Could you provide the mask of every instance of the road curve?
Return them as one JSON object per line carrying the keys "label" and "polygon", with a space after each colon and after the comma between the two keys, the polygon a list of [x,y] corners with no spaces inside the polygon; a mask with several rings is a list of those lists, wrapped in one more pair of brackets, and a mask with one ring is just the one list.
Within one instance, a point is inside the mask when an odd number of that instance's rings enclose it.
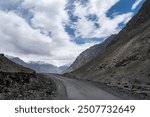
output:
{"label": "road curve", "polygon": [[51,79],[55,82],[57,86],[58,96],[57,95],[56,99],[61,99],[78,100],[120,100],[120,98],[113,95],[99,88],[92,83],[85,81],[76,79],[72,79],[64,77],[57,75],[50,75]]}

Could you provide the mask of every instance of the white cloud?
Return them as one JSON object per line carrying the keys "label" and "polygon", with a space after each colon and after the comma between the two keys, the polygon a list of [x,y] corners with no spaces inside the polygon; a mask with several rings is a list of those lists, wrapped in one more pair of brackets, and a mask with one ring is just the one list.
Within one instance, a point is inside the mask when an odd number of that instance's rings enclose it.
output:
{"label": "white cloud", "polygon": [[104,18],[101,22],[100,20],[101,28],[96,30],[95,31],[95,35],[92,36],[101,37],[107,37],[113,34],[114,34],[118,33],[121,29],[119,25],[121,23],[122,23],[126,24],[131,18],[133,14],[131,13],[128,13],[124,14],[115,16],[113,19],[107,18],[109,17],[104,17]]}
{"label": "white cloud", "polygon": [[[0,21],[0,27],[1,41],[1,49],[2,47],[9,51],[11,51],[12,48],[14,48],[14,50],[19,52],[21,53],[25,52],[29,54],[43,54],[48,53],[47,49],[45,48],[49,47],[50,42],[51,44],[51,39],[49,38],[45,35],[41,35],[40,31],[38,30],[33,30],[24,19],[19,16],[15,13],[11,12],[8,12],[0,11],[1,16]],[[42,52],[37,50],[39,47],[39,50],[42,45],[44,47]],[[6,42],[9,42],[7,43],[11,46],[8,46]],[[41,42],[43,43],[40,43]]]}
{"label": "white cloud", "polygon": [[45,34],[41,34],[39,29],[34,29],[21,17],[17,14],[13,12],[8,12],[0,11],[1,16],[0,21],[0,42],[1,40],[0,47],[0,53],[4,53],[10,55],[19,57],[26,61],[34,61],[32,60],[39,61],[44,61],[58,66],[72,62],[78,54],[88,47],[92,45],[93,44],[77,45],[67,40],[65,42],[64,38],[61,38],[62,32],[58,33],[57,36],[51,38],[49,37]]}
{"label": "white cloud", "polygon": [[[113,19],[107,17],[107,13],[109,9],[117,3],[120,1],[118,0],[107,0],[103,1],[97,0],[91,0],[85,5],[80,4],[82,3],[76,2],[75,4],[74,15],[79,17],[78,21],[79,22],[75,23],[76,32],[76,36],[82,36],[84,38],[100,38],[107,37],[115,33],[118,33],[120,31],[120,27],[119,25],[120,23],[124,23],[124,24],[132,17],[133,13],[128,13],[115,15]],[[91,14],[93,14],[97,16],[98,17],[98,21],[90,21],[85,17]],[[99,24],[100,28],[96,28],[95,23]]]}
{"label": "white cloud", "polygon": [[[0,19],[0,53],[4,53],[10,55],[19,57],[26,61],[44,61],[58,66],[70,63],[84,50],[89,47],[96,43],[94,42],[79,45],[73,42],[71,38],[65,30],[63,25],[70,23],[69,17],[65,8],[69,0],[10,0],[6,2],[5,0],[0,0],[0,6],[8,7],[12,4],[17,4],[18,9],[11,11],[2,11],[2,8],[0,11],[1,18]],[[97,37],[107,37],[113,33],[117,33],[120,29],[119,24],[122,23],[126,23],[131,17],[133,13],[129,13],[117,15],[112,19],[106,16],[107,11],[120,0],[107,0],[103,1],[99,0],[91,0],[88,4],[84,6],[76,2],[75,7],[74,15],[78,16],[79,18],[78,22],[74,23],[73,25],[76,30],[76,36],[81,36],[86,38]],[[24,18],[19,15],[21,11],[17,12],[17,10],[21,10],[22,7],[32,13],[33,15],[29,24]],[[94,14],[98,17],[97,21],[90,21],[85,17],[90,14]],[[101,27],[97,29],[94,23],[98,23]]]}
{"label": "white cloud", "polygon": [[137,8],[137,6],[144,0],[135,0],[135,3],[133,5],[131,9],[133,10]]}

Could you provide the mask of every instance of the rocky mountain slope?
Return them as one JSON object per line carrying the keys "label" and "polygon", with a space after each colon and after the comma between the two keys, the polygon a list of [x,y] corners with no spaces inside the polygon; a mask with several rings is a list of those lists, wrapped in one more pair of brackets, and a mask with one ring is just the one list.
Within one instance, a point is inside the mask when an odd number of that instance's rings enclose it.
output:
{"label": "rocky mountain slope", "polygon": [[103,83],[108,85],[113,86],[132,91],[133,92],[142,94],[146,96],[150,96],[150,1],[148,0],[143,4],[143,5],[138,14],[131,19],[128,23],[126,27],[115,37],[114,41],[111,42],[104,52],[96,57],[86,64],[82,66],[76,70],[66,75],[73,77],[82,79],[86,79]]}
{"label": "rocky mountain slope", "polygon": [[95,45],[86,50],[80,54],[69,68],[64,71],[65,73],[73,71],[78,68],[84,65],[96,57],[104,52],[106,48],[111,42],[114,38],[115,40],[115,36],[117,35],[113,35],[111,36],[102,43]]}
{"label": "rocky mountain slope", "polygon": [[34,73],[34,71],[30,69],[17,64],[13,62],[8,59],[2,54],[0,54],[0,72],[11,72],[9,73],[13,72],[11,73],[17,72],[32,73]]}
{"label": "rocky mountain slope", "polygon": [[67,70],[67,66],[56,67],[56,66],[49,64],[41,62],[31,62],[27,63],[22,60],[18,57],[14,57],[6,56],[7,58],[16,63],[25,67],[26,67],[30,68],[34,70],[38,73],[62,73],[66,68]]}
{"label": "rocky mountain slope", "polygon": [[6,56],[8,59],[16,63],[17,64],[21,65],[25,67],[28,67],[29,68],[28,64],[22,60],[18,57]]}
{"label": "rocky mountain slope", "polygon": [[60,66],[59,68],[62,72],[60,73],[62,73],[68,69],[69,65],[62,65],[64,66]]}
{"label": "rocky mountain slope", "polygon": [[48,78],[43,77],[36,74],[34,70],[24,67],[13,62],[8,59],[2,54],[0,54],[0,99],[12,99],[10,100],[17,99],[52,99],[52,96],[56,89],[55,84]]}

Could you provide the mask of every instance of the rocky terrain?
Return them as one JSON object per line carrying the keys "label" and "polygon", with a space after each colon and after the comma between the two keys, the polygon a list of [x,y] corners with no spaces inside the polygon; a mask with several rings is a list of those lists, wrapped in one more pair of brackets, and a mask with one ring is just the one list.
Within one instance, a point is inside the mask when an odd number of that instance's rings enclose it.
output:
{"label": "rocky terrain", "polygon": [[64,73],[67,73],[73,71],[78,68],[84,65],[99,55],[103,53],[108,45],[112,42],[116,35],[113,35],[111,36],[103,42],[99,44],[93,46],[86,50],[80,54],[69,68],[64,71]]}
{"label": "rocky terrain", "polygon": [[0,99],[12,99],[10,100],[19,99],[52,99],[53,96],[56,89],[55,84],[54,82],[49,79],[35,73],[35,71],[17,64],[13,62],[8,59],[2,54],[0,54]]}
{"label": "rocky terrain", "polygon": [[22,65],[22,66],[30,68],[34,70],[38,73],[56,73],[60,74],[61,73],[69,67],[67,66],[62,66],[58,67],[51,64],[46,63],[42,62],[29,62],[27,63],[22,60],[18,57],[6,56],[6,57],[17,64]]}
{"label": "rocky terrain", "polygon": [[111,43],[107,46],[105,51],[84,65],[77,69],[65,75],[68,76],[76,78],[89,80],[99,82],[110,86],[114,86],[125,90],[133,92],[135,94],[141,94],[150,99],[150,1],[148,0],[143,4],[143,5],[139,13],[130,20],[127,25],[115,38]]}

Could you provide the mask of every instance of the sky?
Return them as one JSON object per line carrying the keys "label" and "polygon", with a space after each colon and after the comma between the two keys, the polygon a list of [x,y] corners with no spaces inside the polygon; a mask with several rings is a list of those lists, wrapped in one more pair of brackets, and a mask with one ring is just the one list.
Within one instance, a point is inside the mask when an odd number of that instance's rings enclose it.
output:
{"label": "sky", "polygon": [[120,30],[124,28],[126,24],[139,10],[143,4],[144,0],[0,0],[0,53],[3,53],[7,55],[19,57],[26,62],[31,61],[42,61],[58,66],[70,64],[74,61],[79,54],[89,47],[102,42],[107,38],[113,34],[117,34]]}

